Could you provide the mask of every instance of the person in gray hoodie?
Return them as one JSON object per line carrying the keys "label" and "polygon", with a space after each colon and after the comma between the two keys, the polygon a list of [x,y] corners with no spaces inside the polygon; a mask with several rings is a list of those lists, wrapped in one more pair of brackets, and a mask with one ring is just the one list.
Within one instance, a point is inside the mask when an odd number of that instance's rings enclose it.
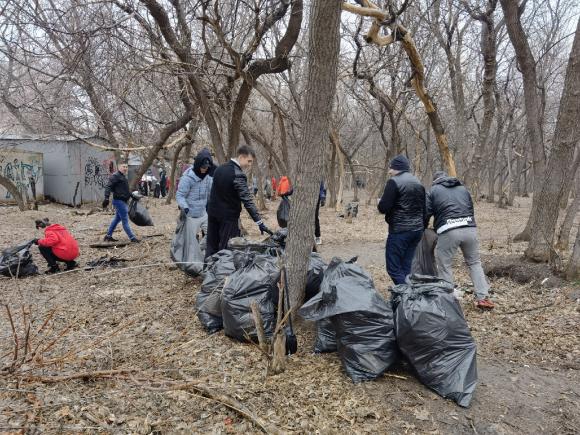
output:
{"label": "person in gray hoodie", "polygon": [[448,176],[444,171],[437,171],[434,175],[432,186],[426,197],[427,208],[426,219],[426,225],[432,215],[434,219],[434,227],[438,235],[438,239],[435,252],[438,268],[439,277],[448,282],[454,283],[452,267],[453,258],[458,248],[461,250],[475,288],[475,306],[482,309],[494,309],[494,304],[489,297],[489,291],[490,287],[481,264],[478,239],[472,199],[468,191],[457,178]]}
{"label": "person in gray hoodie", "polygon": [[176,201],[187,217],[201,220],[200,226],[203,232],[207,233],[208,218],[206,208],[212,185],[213,179],[209,174],[210,170],[213,165],[212,157],[208,149],[204,148],[195,157],[193,166],[186,170],[180,179],[178,189],[176,195]]}

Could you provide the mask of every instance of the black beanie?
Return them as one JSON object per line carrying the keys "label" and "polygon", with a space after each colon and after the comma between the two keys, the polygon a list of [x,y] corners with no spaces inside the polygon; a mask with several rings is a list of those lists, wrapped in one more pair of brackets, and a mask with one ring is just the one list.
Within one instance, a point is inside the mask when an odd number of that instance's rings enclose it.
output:
{"label": "black beanie", "polygon": [[394,170],[401,171],[409,171],[410,169],[410,164],[408,159],[403,155],[398,155],[392,159],[390,163],[389,168]]}

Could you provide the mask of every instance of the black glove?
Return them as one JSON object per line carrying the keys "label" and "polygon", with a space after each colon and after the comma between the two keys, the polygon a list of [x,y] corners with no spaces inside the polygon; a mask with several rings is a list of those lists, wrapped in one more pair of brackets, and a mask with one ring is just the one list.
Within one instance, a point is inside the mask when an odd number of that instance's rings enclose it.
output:
{"label": "black glove", "polygon": [[184,208],[183,210],[186,216],[187,214],[188,216],[189,210],[189,208]]}
{"label": "black glove", "polygon": [[33,239],[32,242],[33,244],[38,245],[38,243],[39,239],[37,238],[35,239]]}
{"label": "black glove", "polygon": [[104,199],[102,203],[102,208],[105,209],[108,207],[109,203],[109,199]]}
{"label": "black glove", "polygon": [[257,222],[257,223],[261,233],[262,236],[264,233],[268,233],[269,235],[273,235],[274,233],[261,221]]}

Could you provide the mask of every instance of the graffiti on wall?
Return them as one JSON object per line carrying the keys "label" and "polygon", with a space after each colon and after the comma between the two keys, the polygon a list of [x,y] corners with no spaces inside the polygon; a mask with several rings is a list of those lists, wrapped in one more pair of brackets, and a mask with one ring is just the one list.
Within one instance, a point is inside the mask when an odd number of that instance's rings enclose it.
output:
{"label": "graffiti on wall", "polygon": [[[24,161],[18,158],[14,158],[10,156],[0,156],[0,173],[14,184],[21,193],[23,197],[28,199],[32,198],[32,194],[33,190],[32,185],[36,186],[41,176],[42,168],[42,160],[38,158],[31,158]],[[3,199],[13,199],[11,194],[7,191],[6,192]]]}
{"label": "graffiti on wall", "polygon": [[89,156],[86,161],[84,171],[84,180],[85,186],[101,189],[105,188],[108,182],[110,175],[114,173],[115,169],[115,165],[113,160],[107,159],[100,161],[95,157]]}

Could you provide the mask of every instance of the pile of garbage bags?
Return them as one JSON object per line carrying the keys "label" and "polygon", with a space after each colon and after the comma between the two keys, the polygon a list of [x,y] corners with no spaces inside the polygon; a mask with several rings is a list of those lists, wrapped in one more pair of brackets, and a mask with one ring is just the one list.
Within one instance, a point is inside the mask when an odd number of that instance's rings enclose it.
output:
{"label": "pile of garbage bags", "polygon": [[325,270],[319,292],[300,308],[299,314],[307,320],[316,321],[316,333],[315,352],[338,352],[344,371],[355,383],[376,379],[403,361],[407,361],[421,382],[443,397],[453,400],[461,406],[466,407],[470,405],[477,382],[476,347],[458,302],[453,295],[453,285],[432,276],[411,275],[407,283],[391,288],[392,299],[388,302],[377,292],[369,275],[352,260],[345,262],[335,257]]}
{"label": "pile of garbage bags", "polygon": [[[260,311],[266,336],[270,337],[274,331],[278,306],[280,273],[278,256],[271,255],[270,241],[266,242],[264,252],[259,252],[257,244],[246,245],[240,240],[236,240],[230,247],[244,245],[247,250],[224,249],[208,258],[204,279],[196,300],[197,315],[203,327],[211,334],[223,329],[226,335],[242,342],[257,341],[257,334],[251,310],[251,302],[256,301]],[[307,284],[307,292],[317,293],[322,279],[322,274],[326,265],[318,254],[311,253]],[[272,238],[280,237],[275,234]]]}
{"label": "pile of garbage bags", "polygon": [[38,269],[34,262],[30,250],[33,243],[32,240],[22,244],[3,250],[0,256],[0,274],[9,277],[21,278],[38,274]]}
{"label": "pile of garbage bags", "polygon": [[469,407],[477,382],[476,345],[471,335],[460,306],[453,294],[453,285],[434,277],[412,275],[408,284],[397,285],[391,289],[397,342],[402,353],[411,365],[422,383],[443,397],[454,400],[459,406]]}
{"label": "pile of garbage bags", "polygon": [[371,277],[359,266],[352,261],[346,262],[335,257],[326,269],[319,293],[301,307],[299,313],[303,318],[320,322],[317,326],[318,335],[315,347],[318,352],[330,352],[336,348],[345,372],[356,383],[376,379],[398,362],[399,353],[396,345],[391,305],[376,291]]}

